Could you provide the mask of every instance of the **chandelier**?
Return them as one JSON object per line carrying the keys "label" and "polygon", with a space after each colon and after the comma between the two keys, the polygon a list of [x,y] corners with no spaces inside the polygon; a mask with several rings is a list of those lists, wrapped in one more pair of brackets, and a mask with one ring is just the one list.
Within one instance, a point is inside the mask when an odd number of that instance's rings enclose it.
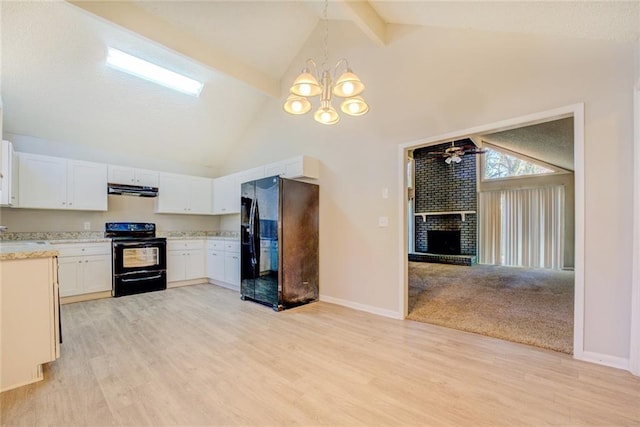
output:
{"label": "chandelier", "polygon": [[[310,98],[320,95],[320,104],[313,117],[316,121],[323,124],[334,124],[339,121],[340,117],[332,104],[332,94],[343,99],[340,109],[346,114],[352,116],[360,116],[366,114],[370,108],[360,95],[364,91],[365,86],[350,68],[346,59],[340,59],[331,70],[327,68],[328,56],[328,23],[327,14],[328,0],[325,0],[323,15],[324,26],[324,59],[321,73],[315,62],[311,59],[307,59],[305,66],[298,77],[294,81],[290,89],[290,94],[286,100],[283,107],[286,112],[293,115],[304,115],[312,109]],[[334,81],[336,74],[344,67],[343,73]]]}

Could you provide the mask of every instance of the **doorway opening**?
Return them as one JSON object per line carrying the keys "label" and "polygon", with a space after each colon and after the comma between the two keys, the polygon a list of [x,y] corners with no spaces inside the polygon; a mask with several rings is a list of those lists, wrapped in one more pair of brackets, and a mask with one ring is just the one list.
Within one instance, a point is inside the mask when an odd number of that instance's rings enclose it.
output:
{"label": "doorway opening", "polygon": [[[402,202],[404,223],[402,244],[404,256],[402,261],[404,316],[411,319],[474,332],[582,356],[583,268],[582,262],[583,220],[583,156],[582,105],[577,105],[441,136],[401,147],[402,161],[408,170],[401,194],[410,196]],[[459,231],[472,226],[474,238],[461,239],[464,255],[472,258],[472,263],[445,262],[452,255],[432,253],[428,243],[421,242],[423,233],[427,242],[431,237],[429,231]],[[490,148],[520,160],[518,178],[501,176],[497,179],[487,178],[485,154]],[[452,188],[430,188],[425,195],[420,195],[420,186],[426,180],[415,170],[420,167],[419,157],[441,169],[436,175],[441,177],[449,170]],[[473,183],[455,180],[455,168],[461,166],[474,171]],[[561,137],[566,140],[551,142],[553,128],[569,129]],[[465,147],[466,153],[457,150],[458,158],[448,162],[453,146]],[[470,186],[475,197],[460,189],[461,185]],[[458,240],[457,235],[449,234],[448,239]]]}

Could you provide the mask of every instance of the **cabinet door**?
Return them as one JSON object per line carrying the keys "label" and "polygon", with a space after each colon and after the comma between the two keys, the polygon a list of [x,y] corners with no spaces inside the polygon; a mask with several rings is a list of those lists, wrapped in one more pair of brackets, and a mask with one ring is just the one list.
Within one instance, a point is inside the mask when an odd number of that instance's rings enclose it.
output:
{"label": "cabinet door", "polygon": [[243,171],[239,175],[239,183],[251,181],[265,177],[265,168],[266,167],[262,166]]}
{"label": "cabinet door", "polygon": [[239,213],[240,205],[240,193],[239,176],[235,174],[217,178],[213,180],[213,210],[215,214],[224,214]]}
{"label": "cabinet door", "polygon": [[186,258],[186,251],[167,251],[167,282],[173,282],[178,281],[185,280]]}
{"label": "cabinet door", "polygon": [[111,255],[96,255],[94,256],[88,256],[83,258],[83,266],[84,270],[83,279],[84,288],[83,293],[89,293],[106,291],[110,291],[112,288],[112,280],[111,259]]}
{"label": "cabinet door", "polygon": [[20,153],[18,157],[19,161],[19,177],[18,181],[19,203],[19,207],[30,208],[61,209],[67,209],[67,159],[24,153]]}
{"label": "cabinet door", "polygon": [[108,182],[114,184],[135,185],[135,172],[134,168],[126,167],[122,166],[108,165]]}
{"label": "cabinet door", "polygon": [[186,260],[186,268],[185,279],[188,280],[201,278],[205,277],[205,259],[204,250],[200,249],[192,249],[187,253]]}
{"label": "cabinet door", "polygon": [[0,168],[0,206],[12,205],[13,203],[12,197],[13,161],[15,156],[12,143],[8,141],[2,141]]}
{"label": "cabinet door", "polygon": [[218,250],[212,250],[208,250],[207,269],[207,277],[214,280],[225,281],[225,252]]}
{"label": "cabinet door", "polygon": [[99,163],[71,160],[68,163],[67,208],[79,210],[92,210],[107,211],[107,165]]}
{"label": "cabinet door", "polygon": [[189,181],[186,176],[173,174],[169,174],[161,173],[159,180],[159,192],[156,201],[156,212],[161,213],[188,213],[189,194],[192,190],[189,186]]}
{"label": "cabinet door", "polygon": [[83,263],[84,257],[76,256],[70,257],[58,257],[58,276],[60,297],[64,297],[76,295],[83,293],[82,280]]}
{"label": "cabinet door", "polygon": [[213,214],[213,202],[212,181],[210,178],[192,177],[191,176],[188,188],[182,190],[188,193],[190,197],[187,212],[191,214]]}
{"label": "cabinet door", "polygon": [[135,185],[145,186],[152,187],[159,187],[159,172],[155,171],[140,169],[135,169]]}
{"label": "cabinet door", "polygon": [[230,284],[234,285],[239,286],[240,282],[240,261],[238,253],[227,253],[225,256],[225,277],[224,281]]}
{"label": "cabinet door", "polygon": [[279,176],[284,175],[285,171],[285,166],[283,162],[280,162],[271,164],[265,166],[265,176],[274,176],[278,175]]}

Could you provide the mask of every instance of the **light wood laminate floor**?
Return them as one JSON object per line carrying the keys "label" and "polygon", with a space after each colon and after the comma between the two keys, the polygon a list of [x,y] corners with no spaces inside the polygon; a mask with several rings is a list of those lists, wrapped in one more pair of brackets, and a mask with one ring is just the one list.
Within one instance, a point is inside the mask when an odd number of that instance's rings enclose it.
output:
{"label": "light wood laminate floor", "polygon": [[385,318],[321,302],[278,313],[254,303],[240,301],[238,293],[211,285],[198,285],[145,294],[71,304],[62,307],[64,341],[61,359],[47,366],[45,381],[0,394],[0,416],[3,425],[422,425],[640,425],[640,379],[626,372],[573,360],[570,356],[431,325]]}

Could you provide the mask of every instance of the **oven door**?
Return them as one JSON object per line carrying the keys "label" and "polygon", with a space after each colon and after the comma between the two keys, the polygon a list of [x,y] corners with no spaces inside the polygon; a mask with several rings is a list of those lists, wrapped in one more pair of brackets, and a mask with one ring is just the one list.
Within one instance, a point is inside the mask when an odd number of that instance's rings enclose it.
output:
{"label": "oven door", "polygon": [[151,240],[149,241],[113,241],[113,271],[114,275],[126,274],[144,271],[157,271],[166,270],[166,240]]}

